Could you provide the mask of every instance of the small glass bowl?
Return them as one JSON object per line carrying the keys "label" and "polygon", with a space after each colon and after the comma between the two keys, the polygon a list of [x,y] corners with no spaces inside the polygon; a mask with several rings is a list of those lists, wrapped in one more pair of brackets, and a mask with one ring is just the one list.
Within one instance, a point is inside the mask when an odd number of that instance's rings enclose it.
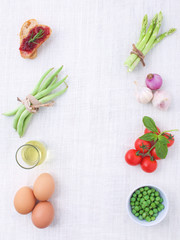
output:
{"label": "small glass bowl", "polygon": [[39,164],[41,157],[41,153],[39,149],[33,145],[29,144],[25,144],[21,146],[17,149],[15,156],[16,160],[16,161],[21,168],[26,169],[31,169],[35,167]]}

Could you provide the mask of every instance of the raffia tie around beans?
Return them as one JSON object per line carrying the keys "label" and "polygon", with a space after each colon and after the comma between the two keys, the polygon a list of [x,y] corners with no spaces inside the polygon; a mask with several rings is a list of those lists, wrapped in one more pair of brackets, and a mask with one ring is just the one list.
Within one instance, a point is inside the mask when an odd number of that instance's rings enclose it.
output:
{"label": "raffia tie around beans", "polygon": [[23,104],[30,113],[36,113],[39,109],[41,107],[49,107],[53,105],[54,103],[54,101],[47,103],[43,104],[39,101],[33,96],[30,94],[26,96],[25,100],[22,100],[17,97],[17,100]]}

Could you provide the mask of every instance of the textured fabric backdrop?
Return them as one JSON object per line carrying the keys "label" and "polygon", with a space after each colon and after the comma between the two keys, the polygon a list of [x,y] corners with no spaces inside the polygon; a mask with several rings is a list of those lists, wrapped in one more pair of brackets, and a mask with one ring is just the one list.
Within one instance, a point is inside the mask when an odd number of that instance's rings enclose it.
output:
{"label": "textured fabric backdrop", "polygon": [[[1,112],[10,110],[17,106],[16,97],[24,98],[31,90],[45,71],[51,67],[57,68],[63,64],[64,68],[60,76],[69,75],[68,82],[69,88],[66,94],[58,98],[54,107],[40,110],[33,119],[24,137],[20,139],[12,127],[12,118],[0,117],[0,154],[1,158],[0,171],[0,188],[1,192],[0,203],[0,239],[5,240],[15,239],[20,240],[47,240],[51,239],[72,240],[141,240],[146,239],[167,240],[180,238],[180,206],[179,202],[180,196],[180,162],[179,133],[176,134],[176,142],[170,150],[167,159],[159,162],[158,170],[152,174],[146,174],[138,167],[131,167],[124,163],[124,155],[127,149],[133,147],[134,140],[143,133],[142,117],[146,115],[151,116],[162,130],[176,128],[180,128],[180,76],[180,30],[180,1],[162,0],[143,1],[123,0],[37,0],[1,0],[0,13],[0,54],[0,67],[1,95],[0,108]],[[30,215],[24,216],[20,215],[14,210],[13,201],[15,191],[24,185],[32,186],[35,179],[39,174],[48,171],[54,176],[56,184],[56,190],[51,200],[55,209],[55,219],[49,228],[42,230],[35,228],[32,224]],[[149,183],[154,184],[164,189],[168,196],[170,204],[169,212],[165,220],[159,225],[149,228],[142,227],[134,223],[127,215],[126,206],[127,195],[136,187]],[[131,44],[138,39],[143,16],[148,13],[149,18],[162,9],[164,16],[161,32],[176,26],[179,30],[172,36],[166,39],[154,48],[146,58],[146,68],[139,65],[133,73],[128,73],[123,64],[131,49]],[[151,72],[159,73],[164,79],[163,88],[169,91],[173,96],[173,102],[168,112],[161,112],[155,109],[150,105],[141,105],[136,102],[134,95],[135,87],[133,81],[144,83],[145,76]],[[51,38],[38,50],[38,57],[33,60],[27,60],[20,57],[19,50],[19,32],[22,24],[27,20],[35,17],[39,23],[50,25],[53,31]],[[15,159],[15,151],[22,144],[33,139],[42,140],[48,145],[49,157],[44,164],[32,170],[26,171],[17,166]]]}

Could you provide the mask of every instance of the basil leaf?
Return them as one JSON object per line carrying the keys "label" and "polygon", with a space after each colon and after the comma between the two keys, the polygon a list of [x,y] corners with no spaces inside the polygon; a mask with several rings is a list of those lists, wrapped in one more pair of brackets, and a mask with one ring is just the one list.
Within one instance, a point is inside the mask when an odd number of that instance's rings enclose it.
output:
{"label": "basil leaf", "polygon": [[158,137],[157,134],[153,133],[146,133],[148,134],[144,134],[144,135],[139,138],[146,141],[156,141]]}
{"label": "basil leaf", "polygon": [[161,143],[163,142],[158,141],[155,145],[155,147],[156,153],[159,158],[164,159],[166,156],[168,152],[168,148],[166,144]]}
{"label": "basil leaf", "polygon": [[159,135],[158,138],[159,141],[164,144],[168,144],[169,142],[169,140],[165,137],[161,135]]}
{"label": "basil leaf", "polygon": [[143,119],[144,126],[149,130],[155,133],[159,131],[158,130],[155,123],[153,119],[147,116],[144,116]]}

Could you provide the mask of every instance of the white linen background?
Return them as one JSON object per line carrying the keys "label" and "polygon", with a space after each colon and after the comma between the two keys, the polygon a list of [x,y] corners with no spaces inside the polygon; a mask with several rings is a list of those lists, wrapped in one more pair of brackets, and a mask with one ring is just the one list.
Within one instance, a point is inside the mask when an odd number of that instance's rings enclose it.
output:
{"label": "white linen background", "polygon": [[[153,0],[149,1],[137,0],[60,0],[27,0],[0,0],[0,54],[0,70],[1,91],[0,112],[10,110],[17,106],[16,97],[24,98],[33,88],[41,76],[48,68],[53,67],[57,68],[63,64],[64,68],[60,76],[69,75],[68,81],[69,89],[63,96],[57,99],[55,106],[47,109],[42,109],[34,117],[24,137],[20,139],[12,127],[13,119],[1,116],[0,121],[1,130],[0,139],[0,174],[1,178],[0,183],[1,194],[0,201],[0,239],[4,240],[19,239],[34,240],[38,239],[85,240],[141,240],[162,239],[167,240],[180,238],[180,230],[179,226],[180,218],[180,166],[179,133],[176,133],[176,142],[169,152],[167,159],[159,162],[157,171],[152,174],[145,173],[138,167],[132,167],[127,165],[124,160],[124,155],[127,150],[133,147],[134,140],[143,133],[142,117],[146,115],[151,116],[162,130],[176,128],[180,128],[180,111],[179,107],[180,99],[180,65],[179,61],[180,55],[180,0]],[[56,189],[51,201],[55,209],[55,218],[51,226],[43,230],[35,228],[32,224],[30,214],[26,216],[19,215],[14,209],[13,200],[15,192],[24,185],[32,186],[35,179],[41,172],[49,172],[55,177]],[[128,217],[126,209],[126,200],[130,192],[136,187],[149,183],[154,184],[164,189],[168,196],[170,204],[169,212],[165,220],[157,226],[147,228],[137,225]],[[172,27],[177,27],[178,31],[172,36],[165,39],[148,54],[145,60],[147,66],[143,68],[140,63],[133,73],[128,73],[123,64],[131,49],[131,44],[138,40],[143,16],[147,13],[150,19],[161,9],[164,15],[161,32],[165,31]],[[164,78],[163,88],[169,91],[173,97],[171,108],[166,112],[161,112],[155,109],[150,105],[142,105],[136,102],[134,95],[135,87],[133,81],[137,81],[143,84],[146,76],[149,72],[158,73]],[[53,30],[51,38],[39,49],[37,58],[33,60],[27,60],[20,57],[19,50],[19,38],[18,34],[23,23],[30,18],[36,18],[39,23],[49,25]],[[43,140],[48,146],[50,157],[41,165],[32,170],[26,171],[17,166],[14,155],[16,150],[19,146],[32,139]]]}

